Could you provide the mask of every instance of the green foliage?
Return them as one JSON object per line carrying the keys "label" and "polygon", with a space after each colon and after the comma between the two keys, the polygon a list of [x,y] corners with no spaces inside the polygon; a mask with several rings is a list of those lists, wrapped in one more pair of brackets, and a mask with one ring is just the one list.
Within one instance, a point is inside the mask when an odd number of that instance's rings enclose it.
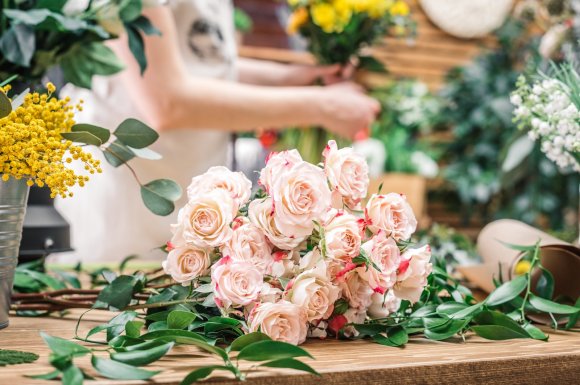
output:
{"label": "green foliage", "polygon": [[168,179],[158,179],[141,186],[141,195],[144,203],[150,211],[158,215],[163,216],[171,214],[175,208],[174,202],[181,197],[182,191],[181,187],[173,181]]}
{"label": "green foliage", "polygon": [[124,68],[118,57],[103,43],[118,36],[106,30],[100,25],[102,17],[111,17],[111,13],[117,12],[121,28],[125,28],[130,37],[129,45],[143,72],[146,67],[142,35],[160,34],[142,14],[142,0],[114,1],[104,3],[90,2],[88,9],[72,14],[65,14],[63,8],[67,2],[61,0],[41,1],[11,1],[4,4],[0,18],[0,54],[4,59],[0,65],[0,79],[16,73],[26,83],[38,83],[50,67],[59,66],[63,71],[65,80],[81,87],[91,88],[93,75],[110,75],[118,72]]}
{"label": "green foliage", "polygon": [[234,23],[236,30],[242,33],[250,33],[253,27],[253,22],[250,16],[246,12],[236,6],[234,9]]}
{"label": "green foliage", "polygon": [[8,350],[0,349],[0,367],[8,365],[14,365],[18,364],[31,363],[37,360],[39,357],[37,354],[28,352],[12,350]]}
{"label": "green foliage", "polygon": [[[538,146],[526,146],[524,142],[518,140],[521,135],[512,121],[512,107],[509,97],[522,70],[534,73],[541,64],[537,51],[537,41],[526,34],[526,22],[510,20],[494,34],[499,43],[496,48],[485,51],[467,66],[454,69],[449,73],[441,96],[449,102],[442,113],[448,125],[453,128],[454,139],[447,147],[444,160],[448,163],[443,175],[457,193],[462,205],[462,214],[465,222],[479,216],[484,223],[495,217],[510,217],[538,226],[559,229],[566,225],[562,218],[567,211],[577,211],[578,197],[578,177],[573,175],[561,175],[554,164],[545,157]],[[516,167],[503,167],[507,157],[519,160]]]}
{"label": "green foliage", "polygon": [[440,112],[443,104],[436,96],[431,94],[425,84],[415,80],[401,80],[392,83],[386,87],[373,90],[372,95],[381,102],[382,106],[381,112],[377,120],[372,127],[372,136],[382,142],[388,155],[384,167],[384,172],[420,173],[420,163],[413,159],[414,154],[421,152],[432,158],[437,158],[439,154],[420,137],[430,132],[440,123]]}

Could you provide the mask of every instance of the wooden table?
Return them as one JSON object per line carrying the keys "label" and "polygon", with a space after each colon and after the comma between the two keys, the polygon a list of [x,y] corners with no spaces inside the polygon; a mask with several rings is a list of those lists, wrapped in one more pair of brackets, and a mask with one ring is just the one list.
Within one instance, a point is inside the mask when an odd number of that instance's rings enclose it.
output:
{"label": "wooden table", "polygon": [[[479,384],[580,384],[580,334],[572,332],[556,332],[550,334],[550,342],[543,342],[525,339],[500,342],[485,341],[477,337],[468,337],[465,344],[459,339],[453,342],[435,342],[420,338],[414,339],[404,348],[390,348],[367,341],[310,341],[303,346],[317,359],[306,361],[323,375],[323,379],[289,370],[267,370],[250,373],[247,384],[273,385],[280,384],[330,384]],[[37,362],[30,364],[0,367],[0,385],[52,384],[48,382],[29,379],[23,375],[39,374],[51,371],[47,361],[48,350],[39,336],[39,331],[66,338],[73,337],[75,324],[80,312],[74,310],[64,318],[25,318],[13,317],[9,328],[0,331],[0,348],[21,350],[35,352],[41,356]],[[165,370],[148,383],[161,384],[177,384],[186,374],[197,366],[217,363],[213,358],[200,356],[196,348],[189,346],[178,346],[155,367]],[[111,318],[110,313],[96,312],[89,313],[81,328],[84,331]],[[100,378],[96,381],[87,383],[98,385],[127,384],[146,384],[141,381],[113,381]],[[232,384],[236,382],[226,377],[216,377],[209,380],[211,384]],[[89,368],[86,360],[80,365]]]}

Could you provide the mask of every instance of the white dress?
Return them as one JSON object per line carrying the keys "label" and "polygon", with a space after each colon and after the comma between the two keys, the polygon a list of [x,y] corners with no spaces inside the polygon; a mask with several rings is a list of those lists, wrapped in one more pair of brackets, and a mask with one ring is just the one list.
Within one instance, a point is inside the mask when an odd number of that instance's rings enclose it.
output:
{"label": "white dress", "polygon": [[[103,174],[93,175],[85,187],[74,189],[75,197],[57,201],[57,208],[71,224],[71,241],[75,253],[55,256],[56,260],[70,262],[78,260],[87,262],[118,261],[128,255],[135,254],[151,258],[159,253],[157,249],[170,239],[170,224],[175,222],[178,209],[185,203],[185,190],[192,178],[215,165],[225,165],[227,160],[229,136],[225,131],[195,130],[180,130],[165,131],[151,148],[163,156],[161,160],[133,159],[130,163],[143,183],[160,178],[171,178],[181,185],[184,191],[184,196],[176,205],[176,211],[168,217],[160,217],[149,212],[142,202],[139,187],[126,167],[113,168],[103,160]],[[235,61],[237,56],[233,20],[233,8],[231,0],[171,0],[169,4],[175,19],[179,40],[178,45],[184,61],[191,74],[195,76],[236,80]],[[120,79],[115,76],[95,78],[92,92],[71,87],[63,89],[62,95],[70,95],[73,100],[84,99],[84,111],[77,117],[77,121],[91,123],[112,129],[128,117],[136,118],[144,121],[126,93]]]}

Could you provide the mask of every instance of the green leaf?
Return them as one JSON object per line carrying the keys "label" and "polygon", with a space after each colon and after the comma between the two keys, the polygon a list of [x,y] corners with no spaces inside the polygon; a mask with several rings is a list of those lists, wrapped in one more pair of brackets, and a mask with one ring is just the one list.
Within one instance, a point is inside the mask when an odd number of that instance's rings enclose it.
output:
{"label": "green leaf", "polygon": [[438,313],[443,314],[450,315],[465,309],[465,308],[469,307],[469,305],[464,303],[456,302],[446,302],[437,306],[436,311]]}
{"label": "green leaf", "polygon": [[101,127],[89,124],[82,123],[80,124],[76,124],[71,127],[71,132],[86,132],[91,134],[96,137],[104,144],[109,140],[111,134],[109,130]]}
{"label": "green leaf", "polygon": [[57,378],[60,374],[61,373],[60,370],[55,370],[53,371],[48,373],[36,375],[25,375],[26,377],[35,379],[44,380],[53,380]]}
{"label": "green leaf", "polygon": [[557,314],[575,314],[580,312],[580,308],[578,307],[556,303],[556,302],[542,298],[530,293],[529,300],[530,305],[536,309],[543,312]]}
{"label": "green leaf", "polygon": [[82,385],[83,383],[84,377],[81,369],[74,365],[71,365],[63,371],[62,380],[63,385]]}
{"label": "green leaf", "polygon": [[59,290],[66,289],[66,285],[61,281],[47,274],[31,270],[23,270],[23,272],[29,276],[54,290]]}
{"label": "green leaf", "polygon": [[158,360],[169,352],[174,345],[174,342],[169,342],[162,345],[156,346],[146,350],[134,350],[125,352],[115,353],[111,353],[111,359],[116,361],[135,366],[142,366],[147,365]]}
{"label": "green leaf", "polygon": [[1,119],[7,116],[11,113],[12,109],[12,105],[9,98],[8,97],[4,92],[0,92],[0,119]]}
{"label": "green leaf", "polygon": [[229,347],[229,351],[239,351],[247,346],[260,341],[267,341],[272,339],[265,334],[260,332],[254,332],[247,334],[243,335],[235,339]]}
{"label": "green leaf", "polygon": [[196,317],[195,313],[177,310],[170,312],[166,321],[169,329],[184,329],[190,325]]}
{"label": "green leaf", "polygon": [[145,323],[141,321],[130,321],[125,324],[125,332],[128,337],[134,338],[138,338],[140,335],[141,329],[144,325]]}
{"label": "green leaf", "polygon": [[221,357],[227,360],[227,354],[224,349],[211,345],[200,335],[194,332],[183,330],[175,330],[171,329],[169,330],[158,330],[147,333],[141,336],[142,339],[147,340],[173,341],[180,344],[194,345],[201,349]]}
{"label": "green leaf", "polygon": [[486,304],[490,306],[496,306],[510,301],[520,295],[523,290],[526,289],[527,283],[527,275],[523,275],[517,277],[514,279],[505,283],[498,287],[489,295],[485,301]]}
{"label": "green leaf", "polygon": [[455,335],[465,328],[468,324],[470,320],[457,319],[457,320],[451,319],[444,323],[440,324],[436,326],[431,325],[431,327],[427,329],[427,322],[425,326],[426,328],[424,332],[425,336],[430,339],[439,341],[448,339]]}
{"label": "green leaf", "polygon": [[175,207],[173,202],[180,198],[182,193],[181,187],[173,181],[168,179],[158,179],[141,186],[141,193],[142,199],[146,207],[156,215],[165,216],[170,214],[174,211]]}
{"label": "green leaf", "polygon": [[139,290],[143,282],[134,276],[121,275],[103,289],[99,294],[93,308],[107,308],[114,311],[122,310],[130,304],[132,300],[133,293]]}
{"label": "green leaf", "polygon": [[358,67],[366,70],[371,72],[380,73],[388,73],[388,72],[384,64],[373,56],[359,56],[359,63]]}
{"label": "green leaf", "polygon": [[288,358],[303,357],[312,357],[307,351],[297,346],[287,343],[279,341],[270,341],[266,340],[256,342],[245,347],[241,350],[237,357],[238,360],[257,361],[275,360]]}
{"label": "green leaf", "polygon": [[282,359],[274,360],[263,363],[258,366],[266,367],[281,368],[286,368],[293,369],[310,373],[319,376],[321,376],[317,371],[310,366],[300,361],[293,358],[284,358]]}
{"label": "green leaf", "polygon": [[536,291],[539,296],[546,299],[550,300],[553,296],[555,283],[554,278],[551,272],[542,267],[541,270],[541,274],[537,282],[536,287]]}
{"label": "green leaf", "polygon": [[80,87],[90,89],[92,84],[92,77],[95,75],[109,76],[119,72],[125,68],[123,64],[113,51],[103,43],[97,42],[85,44],[78,44],[74,46],[60,58],[60,65],[62,69],[65,80]]}
{"label": "green leaf", "polygon": [[529,337],[529,336],[523,327],[518,323],[508,316],[500,312],[496,311],[484,311],[479,314],[473,319],[480,325],[492,325],[501,326],[505,328],[510,329],[514,332]]}
{"label": "green leaf", "polygon": [[93,134],[89,132],[68,132],[66,133],[61,133],[62,137],[73,142],[91,145],[97,146],[101,146],[103,143],[98,137]]}
{"label": "green leaf", "polygon": [[530,323],[527,324],[523,326],[524,330],[528,333],[528,335],[534,339],[538,340],[547,341],[549,337],[549,336],[545,334],[545,333],[535,326]]}
{"label": "green leaf", "polygon": [[387,332],[387,336],[391,342],[393,342],[396,346],[400,346],[405,345],[408,341],[408,335],[403,327],[397,326],[396,327],[390,328]]}
{"label": "green leaf", "polygon": [[36,40],[34,31],[30,26],[22,24],[13,24],[8,30],[4,31],[0,39],[0,52],[2,52],[4,58],[8,61],[22,67],[28,68],[36,49]]}
{"label": "green leaf", "polygon": [[[574,327],[578,321],[578,320],[580,317],[580,312],[570,315],[569,319],[566,325],[565,324],[565,329],[568,330]],[[575,307],[580,308],[580,297],[576,300]]]}
{"label": "green leaf", "polygon": [[144,42],[138,28],[135,27],[130,24],[125,24],[125,28],[127,35],[129,48],[137,62],[139,66],[141,75],[143,75],[147,67],[147,60],[145,55]]}
{"label": "green leaf", "polygon": [[529,335],[526,333],[521,333],[507,327],[499,325],[477,325],[470,328],[479,336],[486,339],[493,340],[504,340],[520,338],[529,338]]}
{"label": "green leaf", "polygon": [[118,167],[126,163],[131,159],[135,158],[136,154],[128,147],[126,146],[117,139],[114,141],[107,147],[103,151],[106,161],[114,167]]}
{"label": "green leaf", "polygon": [[73,342],[57,337],[51,336],[43,332],[40,332],[41,337],[55,355],[60,356],[82,356],[91,353],[91,350],[85,347]]}
{"label": "green leaf", "polygon": [[153,25],[151,24],[150,20],[146,17],[141,15],[141,16],[134,20],[131,24],[133,26],[139,29],[144,33],[147,35],[154,35],[161,36],[161,32]]}
{"label": "green leaf", "polygon": [[129,118],[122,122],[115,131],[114,134],[123,144],[132,148],[139,149],[147,147],[155,142],[159,137],[158,133],[146,124],[136,119]]}
{"label": "green leaf", "polygon": [[91,362],[94,368],[103,376],[110,379],[129,380],[146,380],[161,372],[159,371],[151,371],[139,368],[119,362],[108,359],[100,358],[96,356],[92,356]]}
{"label": "green leaf", "polygon": [[130,22],[136,19],[141,15],[142,9],[142,5],[141,1],[125,1],[121,8],[120,7],[119,16],[123,22]]}
{"label": "green leaf", "polygon": [[223,370],[231,372],[236,375],[235,368],[219,365],[213,365],[211,366],[202,367],[191,372],[180,382],[180,385],[190,385],[196,382],[209,376],[213,371],[218,370]]}
{"label": "green leaf", "polygon": [[484,302],[481,302],[474,305],[465,308],[454,313],[450,314],[451,318],[456,319],[466,318],[471,316],[475,313],[476,313],[484,306]]}
{"label": "green leaf", "polygon": [[0,349],[0,367],[8,365],[14,365],[19,364],[30,363],[36,361],[39,357],[37,354],[29,352],[12,350],[8,350]]}
{"label": "green leaf", "polygon": [[133,153],[138,157],[143,159],[152,160],[157,160],[162,159],[162,155],[148,148],[138,149],[128,147],[132,153]]}

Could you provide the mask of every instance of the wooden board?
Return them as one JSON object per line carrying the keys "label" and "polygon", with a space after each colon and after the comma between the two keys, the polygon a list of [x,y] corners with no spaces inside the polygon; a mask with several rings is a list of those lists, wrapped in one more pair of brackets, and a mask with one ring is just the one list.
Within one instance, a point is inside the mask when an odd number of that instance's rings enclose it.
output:
{"label": "wooden board", "polygon": [[[306,361],[323,375],[323,379],[289,370],[270,370],[250,373],[247,383],[251,385],[304,384],[313,385],[328,384],[332,385],[345,384],[479,384],[577,384],[580,380],[580,333],[558,332],[550,334],[550,343],[525,339],[499,342],[485,341],[477,337],[468,337],[466,344],[459,339],[451,343],[430,341],[420,338],[414,339],[404,348],[390,348],[367,341],[356,341],[314,340],[303,345],[316,359]],[[0,384],[26,385],[46,384],[51,382],[28,379],[25,375],[48,373],[51,369],[47,362],[48,350],[39,336],[39,331],[66,338],[73,337],[76,320],[80,312],[74,310],[64,318],[27,318],[13,317],[9,328],[0,331],[0,348],[17,349],[38,353],[41,357],[36,363],[23,365],[0,367]],[[153,384],[177,384],[190,371],[200,365],[218,363],[213,358],[200,355],[196,348],[185,346],[175,348],[156,368],[164,369],[163,373],[154,378]],[[109,319],[112,314],[96,311],[89,314],[80,329],[85,333],[90,328]],[[113,381],[100,378],[96,381],[88,383],[93,385],[134,384],[146,384],[139,381]],[[212,384],[232,384],[236,382],[226,377],[214,377],[208,381]],[[88,361],[83,358],[79,365],[89,368]]]}

